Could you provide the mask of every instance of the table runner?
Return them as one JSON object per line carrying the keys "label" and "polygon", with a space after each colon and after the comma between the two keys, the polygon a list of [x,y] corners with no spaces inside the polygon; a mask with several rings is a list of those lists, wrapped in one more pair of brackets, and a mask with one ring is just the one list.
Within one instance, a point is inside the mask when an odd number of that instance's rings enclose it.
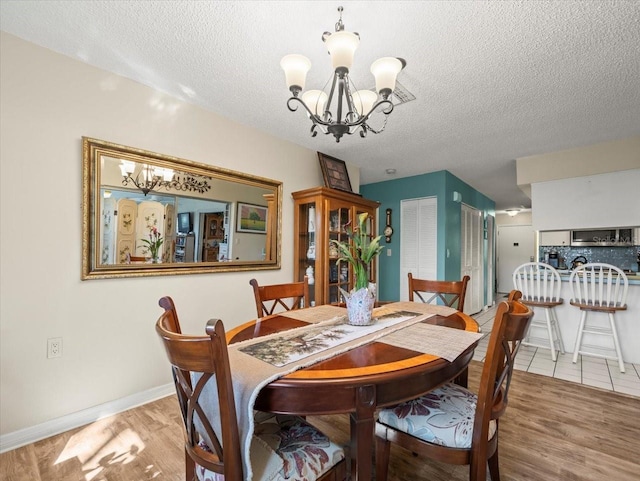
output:
{"label": "table runner", "polygon": [[[450,315],[457,310],[448,307],[406,302],[390,304],[374,309],[374,316],[402,310],[420,314],[413,317],[344,344],[316,353],[304,358],[279,367],[269,364],[240,350],[249,346],[274,340],[294,331],[301,335],[322,325],[328,325],[337,320],[336,313],[346,314],[346,309],[333,306],[325,306],[283,313],[292,318],[302,316],[310,325],[229,345],[228,349],[239,429],[243,452],[245,479],[250,481],[253,475],[249,457],[249,451],[254,427],[253,408],[256,399],[262,387],[286,375],[357,347],[379,339],[401,329],[414,325],[434,315]],[[203,408],[210,413],[217,413],[218,399],[214,378],[207,383],[201,396]],[[212,426],[219,432],[219,422],[212,418]],[[318,320],[322,316],[333,316],[322,321]],[[307,318],[315,318],[309,322]]]}
{"label": "table runner", "polygon": [[364,326],[348,324],[347,314],[338,316],[324,322],[318,322],[306,328],[296,328],[279,333],[266,339],[259,338],[258,342],[251,342],[249,345],[238,347],[239,351],[268,363],[276,367],[282,367],[297,362],[301,362],[314,355],[329,351],[342,345],[350,344],[379,331],[383,331],[422,315],[416,312],[387,310],[373,314],[374,323]]}

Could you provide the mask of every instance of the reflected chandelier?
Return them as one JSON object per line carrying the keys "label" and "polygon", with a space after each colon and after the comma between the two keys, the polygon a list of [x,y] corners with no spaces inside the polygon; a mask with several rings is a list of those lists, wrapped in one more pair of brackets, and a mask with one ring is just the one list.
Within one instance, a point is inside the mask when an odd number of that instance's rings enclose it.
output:
{"label": "reflected chandelier", "polygon": [[[342,20],[343,7],[338,7],[340,18],[336,24],[334,33],[324,32],[322,39],[325,43],[331,57],[334,73],[329,94],[319,90],[309,90],[300,95],[305,85],[306,76],[311,67],[311,61],[305,56],[294,54],[283,57],[280,64],[285,73],[287,86],[293,95],[286,103],[290,111],[297,111],[296,102],[302,104],[313,124],[311,128],[311,136],[315,137],[319,130],[325,134],[332,134],[338,143],[343,135],[351,135],[358,131],[363,139],[369,131],[377,134],[384,130],[388,116],[393,110],[393,104],[389,98],[394,90],[398,73],[407,65],[404,59],[392,57],[384,57],[377,60],[371,65],[371,71],[375,78],[377,94],[370,90],[355,90],[355,86],[349,76],[349,71],[353,63],[354,53],[360,41],[358,33],[346,31]],[[370,117],[377,110],[385,114],[383,127],[377,130],[367,123]],[[335,102],[335,111],[330,110]]]}
{"label": "reflected chandelier", "polygon": [[204,193],[210,190],[211,186],[204,176],[201,181],[194,176],[184,174],[184,179],[171,169],[154,166],[147,164],[142,164],[136,175],[136,163],[131,161],[122,160],[120,164],[120,168],[123,179],[122,183],[125,187],[131,182],[146,195],[151,191],[156,188],[174,189],[179,191],[183,191]]}

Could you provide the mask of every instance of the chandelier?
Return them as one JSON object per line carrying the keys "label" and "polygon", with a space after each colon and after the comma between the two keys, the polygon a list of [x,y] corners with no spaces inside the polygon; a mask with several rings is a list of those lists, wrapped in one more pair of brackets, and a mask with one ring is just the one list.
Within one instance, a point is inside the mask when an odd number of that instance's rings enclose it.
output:
{"label": "chandelier", "polygon": [[[280,64],[285,73],[287,86],[293,95],[286,103],[290,111],[296,111],[298,107],[295,103],[299,103],[305,108],[312,123],[310,136],[315,137],[319,131],[325,134],[332,134],[338,143],[343,135],[351,135],[358,131],[363,139],[369,131],[378,134],[386,127],[387,117],[393,110],[393,104],[389,98],[394,90],[398,73],[407,65],[404,59],[392,57],[384,57],[377,60],[371,65],[371,72],[374,76],[377,94],[371,90],[355,90],[355,86],[349,76],[355,52],[360,40],[358,33],[346,31],[342,20],[343,7],[338,7],[340,18],[336,24],[334,33],[324,32],[322,39],[325,43],[331,58],[334,72],[329,93],[319,90],[308,90],[300,95],[304,88],[307,73],[311,67],[311,63],[306,56],[294,54],[283,57]],[[380,111],[384,114],[384,122],[381,128],[376,130],[367,123],[372,114]]]}
{"label": "chandelier", "polygon": [[144,164],[137,170],[137,166],[135,162],[122,160],[119,166],[123,177],[122,185],[127,186],[131,183],[141,190],[145,196],[151,191],[157,188],[173,189],[175,190],[204,193],[210,190],[211,186],[206,177],[199,179],[194,176],[182,173],[182,175],[173,171],[172,169],[159,167],[148,164]]}

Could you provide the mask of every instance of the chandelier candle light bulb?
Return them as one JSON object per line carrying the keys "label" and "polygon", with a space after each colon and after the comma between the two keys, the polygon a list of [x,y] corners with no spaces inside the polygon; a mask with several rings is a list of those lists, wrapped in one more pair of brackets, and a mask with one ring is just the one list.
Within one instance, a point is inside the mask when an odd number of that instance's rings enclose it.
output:
{"label": "chandelier candle light bulb", "polygon": [[[301,97],[303,102],[310,108],[312,112],[319,116],[323,116],[324,114],[325,107],[328,97],[326,93],[320,90],[310,90],[303,93]],[[371,92],[374,96],[373,92]]]}
{"label": "chandelier candle light bulb", "polygon": [[[302,105],[312,122],[311,134],[314,138],[320,130],[323,134],[332,134],[338,143],[343,135],[351,135],[358,132],[363,139],[369,131],[377,134],[384,130],[388,116],[393,110],[394,106],[390,99],[395,87],[397,75],[407,65],[403,59],[392,57],[384,57],[377,60],[371,65],[371,73],[375,76],[376,92],[361,90],[357,91],[349,75],[360,39],[358,33],[346,31],[342,19],[343,8],[339,7],[340,18],[336,24],[334,33],[325,32],[322,37],[330,55],[334,72],[328,94],[317,90],[311,90],[300,95],[305,86],[306,76],[311,67],[309,59],[301,55],[294,54],[283,57],[280,64],[285,73],[286,83],[293,96],[288,99],[287,106],[291,112],[297,110],[296,102]],[[366,122],[374,112],[382,112],[384,116],[384,125],[379,129],[374,129]]]}
{"label": "chandelier candle light bulb", "polygon": [[304,89],[305,85],[306,76],[311,67],[311,63],[309,59],[302,55],[294,54],[283,57],[280,63],[281,67],[285,72],[287,87],[291,90],[294,95],[297,95],[296,91],[299,92]]}
{"label": "chandelier candle light bulb", "polygon": [[355,52],[359,44],[359,37],[354,33],[342,30],[344,31],[337,31],[333,34],[326,32],[324,40],[330,55],[331,55],[333,70],[344,69],[348,72],[352,66]]}

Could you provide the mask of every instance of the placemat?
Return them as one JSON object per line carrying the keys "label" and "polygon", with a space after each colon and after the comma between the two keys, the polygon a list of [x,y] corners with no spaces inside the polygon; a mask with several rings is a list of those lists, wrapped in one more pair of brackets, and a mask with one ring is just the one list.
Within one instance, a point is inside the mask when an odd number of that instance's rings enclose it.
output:
{"label": "placemat", "polygon": [[345,308],[333,305],[323,305],[307,309],[297,309],[278,313],[278,315],[310,323],[315,323],[322,322],[337,316],[345,315],[346,312]]}
{"label": "placemat", "polygon": [[470,346],[483,337],[483,333],[475,333],[448,327],[419,323],[404,328],[382,337],[377,341],[383,343],[424,353],[432,354],[452,362]]}

